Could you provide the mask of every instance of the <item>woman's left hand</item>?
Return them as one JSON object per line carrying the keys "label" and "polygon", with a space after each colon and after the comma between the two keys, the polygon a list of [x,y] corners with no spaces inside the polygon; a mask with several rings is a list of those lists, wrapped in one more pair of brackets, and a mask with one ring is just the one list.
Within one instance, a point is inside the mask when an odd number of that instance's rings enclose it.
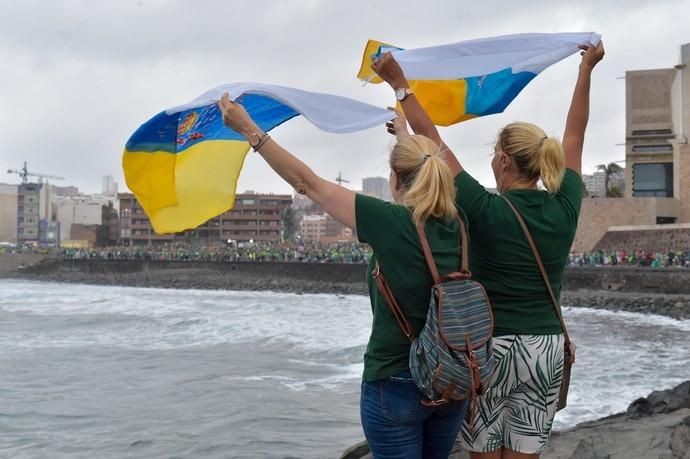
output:
{"label": "woman's left hand", "polygon": [[228,93],[225,93],[220,100],[218,105],[223,116],[224,124],[228,127],[239,133],[245,137],[248,137],[253,134],[257,133],[259,129],[249,115],[243,106],[229,99]]}
{"label": "woman's left hand", "polygon": [[387,132],[395,136],[398,141],[405,137],[409,137],[410,135],[408,128],[407,121],[403,113],[396,108],[388,107],[388,109],[396,113],[396,118],[386,123]]}

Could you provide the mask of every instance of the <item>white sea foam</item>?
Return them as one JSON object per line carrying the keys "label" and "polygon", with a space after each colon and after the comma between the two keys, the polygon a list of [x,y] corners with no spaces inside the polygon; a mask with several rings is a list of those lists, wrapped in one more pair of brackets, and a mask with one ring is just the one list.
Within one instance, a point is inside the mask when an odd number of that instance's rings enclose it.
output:
{"label": "white sea foam", "polygon": [[[120,349],[122,354],[154,352],[210,352],[217,347],[230,346],[235,354],[228,354],[224,363],[228,373],[221,376],[223,381],[250,388],[255,384],[281,387],[298,397],[316,391],[356,394],[362,371],[361,358],[371,329],[371,314],[368,299],[362,296],[304,295],[263,292],[247,292],[151,289],[78,285],[26,281],[0,280],[0,347],[7,356],[15,352],[63,352],[66,356],[101,349]],[[690,339],[690,321],[678,321],[660,316],[567,307],[564,312],[578,349],[568,408],[557,415],[556,426],[560,428],[623,410],[635,398],[690,378]],[[256,359],[255,370],[239,374],[233,368]]]}

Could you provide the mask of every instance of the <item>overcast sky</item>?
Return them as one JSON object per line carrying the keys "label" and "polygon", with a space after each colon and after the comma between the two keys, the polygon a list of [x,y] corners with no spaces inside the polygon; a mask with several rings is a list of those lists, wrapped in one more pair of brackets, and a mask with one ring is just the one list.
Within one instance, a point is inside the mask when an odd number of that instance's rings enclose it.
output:
{"label": "overcast sky", "polygon": [[[595,31],[603,35],[607,54],[593,76],[590,122],[585,143],[584,172],[591,172],[597,164],[624,159],[625,123],[625,81],[621,78],[627,70],[671,67],[678,62],[680,44],[690,42],[690,0],[474,1],[443,0],[393,1],[360,0],[206,1],[121,0],[103,1],[56,1],[0,0],[0,183],[18,183],[19,177],[4,172],[28,160],[30,170],[66,177],[61,184],[78,186],[83,192],[100,192],[102,175],[112,175],[124,190],[121,159],[124,144],[137,127],[159,111],[187,102],[215,85],[242,81],[265,82],[343,95],[384,107],[395,102],[390,89],[383,85],[362,86],[355,77],[366,40],[372,38],[411,48],[512,33]],[[460,156],[464,166],[484,184],[494,186],[489,164],[493,141],[500,127],[514,120],[532,121],[552,135],[561,137],[580,57],[575,55],[549,68],[531,82],[503,114],[488,116],[443,129],[442,135]],[[298,117],[275,129],[272,136],[329,180],[341,172],[353,189],[360,189],[362,177],[388,174],[387,157],[392,141],[383,127],[347,135],[327,134]],[[248,154],[237,191],[288,192],[293,191],[253,153]]]}

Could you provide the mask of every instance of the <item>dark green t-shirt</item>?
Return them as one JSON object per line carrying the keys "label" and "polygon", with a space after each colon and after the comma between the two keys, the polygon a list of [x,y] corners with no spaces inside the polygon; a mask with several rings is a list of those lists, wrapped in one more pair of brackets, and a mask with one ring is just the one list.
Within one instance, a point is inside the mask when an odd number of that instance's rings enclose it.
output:
{"label": "dark green t-shirt", "polygon": [[[475,279],[483,284],[490,299],[494,316],[494,335],[519,334],[561,334],[561,328],[534,256],[516,216],[501,197],[488,191],[464,170],[455,179],[457,204],[465,213],[469,221],[470,245],[470,269]],[[538,190],[513,190],[504,192],[522,215],[536,244],[555,294],[560,298],[562,277],[569,253],[575,234],[582,198],[581,178],[575,171],[567,169],[559,193],[553,194]]]}
{"label": "dark green t-shirt", "polygon": [[[367,272],[367,281],[373,316],[372,331],[364,358],[364,381],[373,381],[386,378],[409,368],[408,360],[410,343],[402,332],[385,299],[379,292],[371,274],[374,264],[378,262],[395,298],[417,335],[425,324],[433,281],[424,257],[417,231],[410,211],[406,207],[358,194],[355,201],[357,232],[360,242],[367,243],[373,248],[373,254]],[[442,275],[459,270],[460,256],[459,226],[456,220],[446,223],[431,217],[425,224],[425,230],[439,273]]]}

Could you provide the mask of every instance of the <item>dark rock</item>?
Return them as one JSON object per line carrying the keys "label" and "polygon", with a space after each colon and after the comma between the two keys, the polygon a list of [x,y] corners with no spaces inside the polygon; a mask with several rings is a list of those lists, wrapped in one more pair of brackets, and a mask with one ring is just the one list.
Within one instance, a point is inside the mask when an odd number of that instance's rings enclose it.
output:
{"label": "dark rock", "polygon": [[661,413],[669,413],[684,408],[690,408],[690,381],[686,381],[672,389],[653,392],[645,398],[640,398],[634,401],[627,409],[627,413],[637,416],[644,416]]}
{"label": "dark rock", "polygon": [[641,397],[632,402],[627,409],[627,413],[637,416],[642,416],[649,415],[653,414],[654,408],[651,402],[645,398]]}
{"label": "dark rock", "polygon": [[683,383],[670,390],[652,392],[647,398],[654,407],[654,413],[668,413],[683,408],[690,408],[690,380]]}
{"label": "dark rock", "polygon": [[363,441],[349,448],[342,454],[341,459],[368,459],[372,458],[369,449],[367,442]]}

